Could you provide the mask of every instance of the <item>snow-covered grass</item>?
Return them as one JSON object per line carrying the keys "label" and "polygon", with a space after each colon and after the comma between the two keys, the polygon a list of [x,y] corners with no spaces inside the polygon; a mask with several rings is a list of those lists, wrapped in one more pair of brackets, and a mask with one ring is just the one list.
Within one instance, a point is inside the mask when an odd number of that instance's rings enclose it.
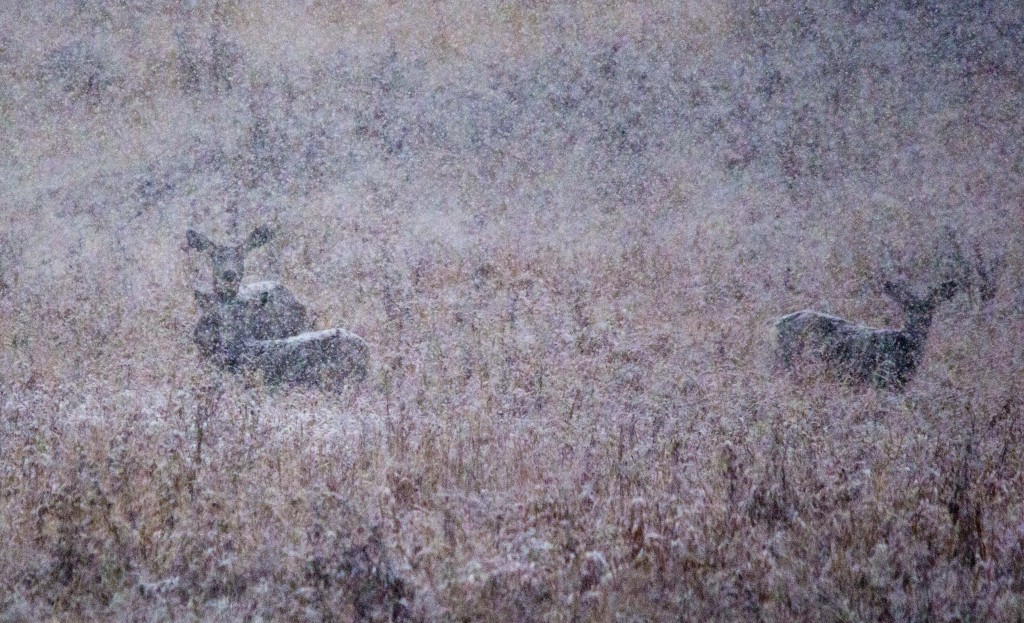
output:
{"label": "snow-covered grass", "polygon": [[[1008,2],[968,12],[957,3],[881,8],[811,2],[765,9],[746,4],[448,2],[424,4],[245,2],[116,4],[88,1],[4,6],[0,46],[0,225],[0,620],[403,620],[456,621],[1019,620],[1024,614],[1024,244],[1021,207],[1022,9]],[[332,395],[219,373],[198,358],[190,337],[197,314],[191,290],[210,277],[183,246],[187,226],[229,240],[266,221],[280,234],[247,265],[251,278],[279,278],[310,308],[319,328],[343,326],[368,340],[372,364],[367,382]],[[976,285],[939,310],[921,367],[905,392],[884,392],[775,370],[769,333],[772,318],[808,306],[876,326],[899,325],[898,309],[881,294],[880,279],[894,274],[923,287],[945,271],[976,267],[975,245],[984,259],[1003,258],[996,296],[983,304]]]}

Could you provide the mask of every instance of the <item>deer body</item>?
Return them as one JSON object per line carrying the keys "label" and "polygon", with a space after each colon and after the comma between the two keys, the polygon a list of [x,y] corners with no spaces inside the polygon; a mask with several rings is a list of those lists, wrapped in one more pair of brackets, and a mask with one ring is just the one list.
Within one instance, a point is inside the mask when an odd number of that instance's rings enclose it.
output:
{"label": "deer body", "polygon": [[780,317],[775,324],[779,355],[783,364],[790,368],[798,358],[812,358],[832,365],[843,375],[858,382],[872,382],[878,386],[892,385],[901,386],[907,382],[917,366],[921,345],[903,331],[888,329],[878,329],[854,323],[839,317],[810,310],[804,310]]}
{"label": "deer body", "polygon": [[215,362],[218,366],[230,371],[252,371],[261,373],[266,382],[309,385],[335,389],[348,380],[361,381],[367,375],[368,347],[364,340],[355,334],[340,328],[305,332],[290,337],[275,339],[254,339],[248,336],[244,309],[233,302],[222,302],[202,293],[196,293],[202,314],[194,332],[193,337],[202,354]]}
{"label": "deer body", "polygon": [[774,323],[777,355],[784,367],[791,368],[799,362],[823,364],[844,378],[859,383],[871,383],[875,386],[900,389],[912,378],[922,358],[934,312],[938,305],[952,297],[958,289],[955,283],[947,282],[932,290],[924,297],[915,296],[901,286],[886,281],[883,289],[904,308],[905,324],[903,329],[879,329],[855,323],[839,317],[811,310],[795,312],[778,318]]}
{"label": "deer body", "polygon": [[340,328],[304,333],[293,337],[274,340],[256,340],[245,345],[245,364],[261,372],[266,380],[273,383],[313,384],[330,388],[343,384],[347,380],[362,381],[367,374],[368,347],[364,340],[355,334]]}
{"label": "deer body", "polygon": [[307,310],[286,287],[276,281],[261,281],[240,286],[234,301],[243,314],[247,337],[254,339],[264,339],[285,338],[311,328],[307,318]]}

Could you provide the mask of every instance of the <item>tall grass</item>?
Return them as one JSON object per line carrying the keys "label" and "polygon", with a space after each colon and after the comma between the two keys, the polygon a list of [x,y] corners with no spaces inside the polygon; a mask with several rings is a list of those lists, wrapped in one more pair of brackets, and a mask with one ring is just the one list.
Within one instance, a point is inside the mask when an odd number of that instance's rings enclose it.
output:
{"label": "tall grass", "polygon": [[[422,5],[248,3],[16,4],[0,9],[0,125],[0,620],[1019,620],[1024,614],[1024,469],[1021,160],[1021,8],[1012,3],[863,6],[856,3],[773,5],[472,3],[455,1]],[[334,394],[270,386],[215,370],[198,358],[189,336],[197,315],[190,290],[209,276],[182,244],[189,225],[227,240],[264,221],[279,227],[280,239],[251,258],[250,275],[279,277],[310,307],[318,327],[345,326],[370,342],[373,368],[366,383]],[[879,326],[901,322],[878,288],[882,274],[924,284],[939,272],[949,229],[1005,266],[991,301],[963,295],[939,311],[921,370],[902,394],[782,375],[772,366],[770,319],[810,306]]]}

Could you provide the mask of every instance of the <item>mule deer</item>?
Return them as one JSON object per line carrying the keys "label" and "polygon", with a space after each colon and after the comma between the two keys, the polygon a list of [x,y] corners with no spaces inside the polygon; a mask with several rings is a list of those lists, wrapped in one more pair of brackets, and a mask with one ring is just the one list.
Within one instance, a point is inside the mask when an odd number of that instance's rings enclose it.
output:
{"label": "mule deer", "polygon": [[284,383],[309,385],[327,388],[338,388],[347,380],[361,381],[367,375],[368,347],[364,340],[351,332],[338,328],[305,332],[279,339],[253,339],[250,334],[248,310],[232,301],[221,299],[217,295],[196,290],[195,295],[202,315],[194,330],[193,338],[201,353],[220,367],[229,371],[254,371],[262,373],[264,380],[272,384]]}
{"label": "mule deer", "polygon": [[249,252],[263,245],[273,237],[273,232],[265,225],[254,229],[242,243],[235,245],[220,245],[213,242],[206,236],[192,229],[186,230],[186,240],[188,248],[205,253],[211,262],[213,270],[213,294],[222,302],[233,301],[242,324],[241,329],[247,339],[271,339],[288,337],[310,329],[306,309],[289,290],[277,281],[263,281],[242,285],[245,258]]}
{"label": "mule deer", "polygon": [[882,290],[902,307],[905,325],[902,329],[880,329],[857,324],[839,317],[810,310],[795,312],[777,319],[774,324],[777,354],[783,366],[790,368],[800,359],[821,362],[843,377],[858,383],[872,382],[876,387],[901,389],[912,377],[922,357],[935,310],[942,303],[952,298],[962,286],[952,279],[932,288],[924,297],[916,296],[903,286],[885,280]]}

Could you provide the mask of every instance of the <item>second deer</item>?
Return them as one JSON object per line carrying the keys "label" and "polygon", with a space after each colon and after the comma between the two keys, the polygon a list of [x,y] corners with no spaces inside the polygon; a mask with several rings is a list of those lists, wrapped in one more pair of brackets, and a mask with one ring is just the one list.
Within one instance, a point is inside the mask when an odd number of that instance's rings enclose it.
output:
{"label": "second deer", "polygon": [[286,383],[316,386],[327,389],[338,389],[349,381],[362,381],[367,374],[368,346],[363,339],[347,330],[336,328],[318,331],[309,331],[278,339],[251,339],[246,309],[231,302],[220,300],[213,294],[196,291],[195,295],[201,314],[192,336],[201,353],[221,368],[233,372],[245,371],[260,372],[265,382],[272,384]]}
{"label": "second deer", "polygon": [[236,245],[223,245],[215,243],[204,235],[192,229],[186,231],[186,247],[205,253],[212,264],[213,274],[213,295],[222,302],[231,301],[236,307],[244,329],[245,337],[249,339],[271,339],[288,337],[310,329],[306,309],[285,286],[276,281],[263,281],[242,285],[245,259],[249,252],[266,244],[274,235],[266,225],[254,229],[244,241]]}
{"label": "second deer", "polygon": [[961,288],[958,282],[950,280],[932,288],[923,296],[917,296],[904,286],[888,281],[883,283],[883,291],[902,307],[904,318],[903,329],[885,329],[869,327],[832,315],[810,310],[799,311],[778,318],[774,323],[777,355],[781,363],[789,369],[800,363],[822,364],[844,378],[859,383],[871,383],[880,388],[902,389],[915,373],[923,355],[934,313],[938,306],[952,298]]}

